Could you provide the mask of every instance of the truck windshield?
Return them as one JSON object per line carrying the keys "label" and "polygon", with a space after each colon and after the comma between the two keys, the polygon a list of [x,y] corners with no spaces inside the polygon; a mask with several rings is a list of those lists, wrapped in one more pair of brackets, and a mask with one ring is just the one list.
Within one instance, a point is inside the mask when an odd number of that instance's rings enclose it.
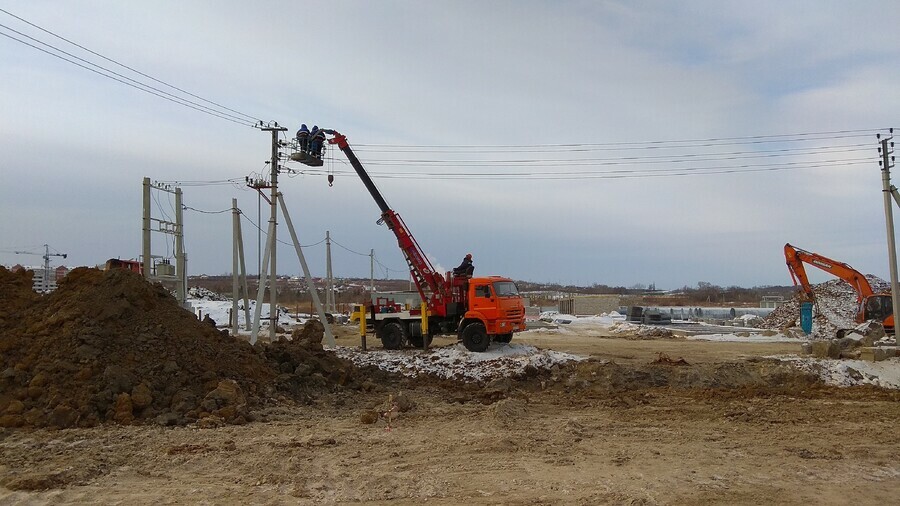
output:
{"label": "truck windshield", "polygon": [[518,291],[516,285],[512,282],[495,282],[493,284],[496,295],[500,297],[509,296],[518,296]]}

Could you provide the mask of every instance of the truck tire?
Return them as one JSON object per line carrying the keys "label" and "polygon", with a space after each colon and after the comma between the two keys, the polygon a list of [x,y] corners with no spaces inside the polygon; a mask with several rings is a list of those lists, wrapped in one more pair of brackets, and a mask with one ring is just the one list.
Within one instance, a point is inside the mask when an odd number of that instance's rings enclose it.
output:
{"label": "truck tire", "polygon": [[499,343],[510,343],[513,337],[513,333],[508,333],[506,334],[499,334],[494,337],[494,341],[498,342]]}
{"label": "truck tire", "polygon": [[490,343],[490,338],[486,332],[485,326],[479,322],[474,322],[465,327],[462,333],[462,340],[466,349],[473,352],[484,352],[488,347]]}
{"label": "truck tire", "polygon": [[378,335],[382,342],[383,348],[391,350],[400,349],[406,339],[404,328],[399,322],[387,322],[379,330]]}
{"label": "truck tire", "polygon": [[[411,346],[415,347],[420,349],[424,347],[423,336],[408,336],[407,340]],[[428,346],[430,346],[433,340],[433,335],[428,335],[430,336],[426,336]]]}

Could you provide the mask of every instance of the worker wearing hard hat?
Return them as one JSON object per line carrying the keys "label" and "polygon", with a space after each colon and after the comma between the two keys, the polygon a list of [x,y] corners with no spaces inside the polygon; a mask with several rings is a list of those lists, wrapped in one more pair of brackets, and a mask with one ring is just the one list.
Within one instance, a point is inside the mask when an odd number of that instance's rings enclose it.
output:
{"label": "worker wearing hard hat", "polygon": [[471,277],[474,271],[474,266],[472,260],[472,254],[468,252],[462,262],[457,268],[453,269],[453,274],[459,276],[464,276]]}

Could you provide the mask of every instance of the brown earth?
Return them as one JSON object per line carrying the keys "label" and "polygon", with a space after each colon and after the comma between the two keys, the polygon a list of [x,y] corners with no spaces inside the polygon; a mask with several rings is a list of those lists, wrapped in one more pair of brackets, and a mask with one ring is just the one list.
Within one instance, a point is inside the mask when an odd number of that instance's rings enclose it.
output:
{"label": "brown earth", "polygon": [[[6,371],[0,380],[3,416],[39,412],[36,423],[0,429],[0,503],[183,504],[388,504],[713,504],[890,504],[900,485],[900,393],[869,387],[838,389],[763,355],[795,352],[796,344],[707,343],[681,340],[638,341],[595,334],[535,335],[523,341],[593,357],[576,365],[532,372],[527,378],[495,380],[485,385],[393,377],[373,370],[359,370],[321,350],[321,328],[297,329],[293,340],[253,346],[226,337],[175,306],[169,295],[126,274],[90,272],[12,318],[14,330],[0,329]],[[59,405],[97,417],[90,425],[77,417],[68,429],[28,428],[50,426]],[[166,392],[185,390],[195,398],[176,410]],[[338,344],[357,345],[359,339],[351,327],[339,328]],[[132,382],[120,384],[105,370],[118,364]],[[164,374],[160,365],[172,361],[179,367]],[[100,318],[115,304],[117,317]],[[98,351],[94,354],[78,353],[85,344]],[[106,409],[95,407],[100,393]],[[86,366],[92,374],[76,375]]]}
{"label": "brown earth", "polygon": [[[174,298],[163,287],[149,284],[141,276],[126,270],[101,271],[82,267],[69,273],[54,292],[45,296],[28,296],[20,289],[0,291],[0,306],[6,309],[0,329],[0,427],[89,427],[112,421],[121,424],[154,422],[166,425],[181,425],[206,418],[206,423],[245,423],[253,419],[253,411],[280,396],[304,399],[313,391],[360,387],[353,379],[355,367],[303,340],[254,347],[196,319],[192,313],[179,307]],[[21,287],[31,276],[0,270],[0,286]],[[325,377],[337,374],[332,382]]]}

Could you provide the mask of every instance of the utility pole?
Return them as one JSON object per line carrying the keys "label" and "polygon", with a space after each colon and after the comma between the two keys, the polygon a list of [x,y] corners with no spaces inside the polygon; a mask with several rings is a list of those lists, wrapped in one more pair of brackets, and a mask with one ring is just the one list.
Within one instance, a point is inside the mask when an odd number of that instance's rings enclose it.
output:
{"label": "utility pole", "polygon": [[187,292],[186,257],[184,252],[183,225],[182,192],[181,187],[175,187],[175,215],[176,219],[175,230],[176,277],[180,280],[176,289],[176,299],[183,305],[185,304]]}
{"label": "utility pole", "polygon": [[374,282],[374,249],[370,249],[370,289],[373,294],[375,289]]}
{"label": "utility pole", "polygon": [[287,130],[287,128],[279,126],[277,122],[273,122],[270,126],[262,126],[259,130],[271,132],[271,156],[270,160],[271,170],[271,186],[270,209],[269,228],[272,235],[269,239],[271,243],[270,260],[270,327],[269,331],[271,343],[275,341],[278,315],[277,306],[277,266],[276,262],[277,240],[276,228],[277,224],[277,181],[279,169],[279,150],[280,146],[279,133]]}
{"label": "utility pole", "polygon": [[334,287],[332,269],[331,246],[330,231],[326,231],[326,310],[332,313],[335,313],[335,306]]}
{"label": "utility pole", "polygon": [[142,269],[145,279],[150,280],[152,267],[151,254],[151,183],[149,177],[143,177],[143,205],[142,228]]}
{"label": "utility pole", "polygon": [[892,301],[892,308],[895,321],[895,336],[897,335],[896,328],[896,320],[900,314],[900,292],[898,278],[895,236],[891,199],[892,195],[892,190],[890,182],[890,170],[894,165],[893,146],[893,131],[891,127],[888,138],[880,139],[880,134],[876,135],[880,140],[879,151],[882,159],[878,162],[882,170],[883,193],[885,213],[891,283]]}

